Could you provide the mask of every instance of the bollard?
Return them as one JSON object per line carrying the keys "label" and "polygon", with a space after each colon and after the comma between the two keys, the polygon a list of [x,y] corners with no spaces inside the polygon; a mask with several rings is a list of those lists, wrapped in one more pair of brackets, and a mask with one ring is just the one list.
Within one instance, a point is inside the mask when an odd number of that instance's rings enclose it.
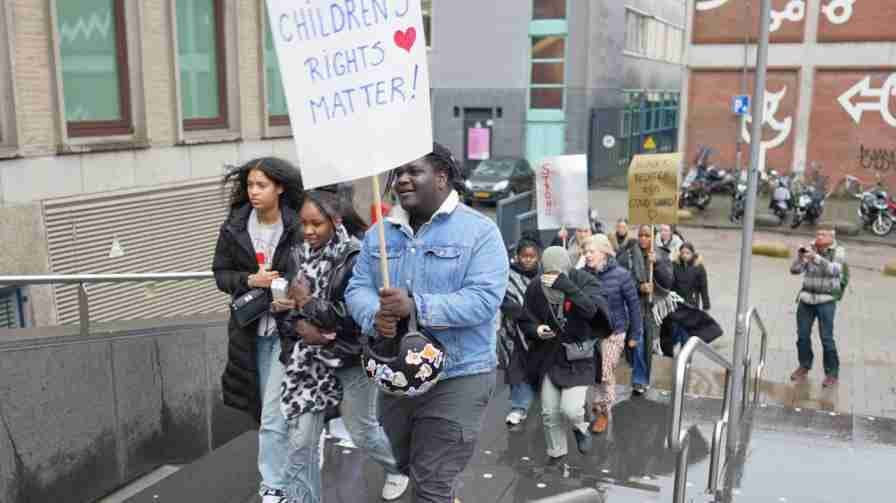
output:
{"label": "bollard", "polygon": [[766,243],[758,242],[753,245],[752,250],[753,255],[758,255],[776,258],[789,258],[791,255],[791,251],[789,247],[782,243]]}
{"label": "bollard", "polygon": [[570,492],[541,499],[532,501],[532,503],[601,503],[602,499],[600,494],[597,490],[590,488],[585,488]]}
{"label": "bollard", "polygon": [[894,261],[884,266],[884,267],[883,271],[884,275],[896,277],[896,261]]}

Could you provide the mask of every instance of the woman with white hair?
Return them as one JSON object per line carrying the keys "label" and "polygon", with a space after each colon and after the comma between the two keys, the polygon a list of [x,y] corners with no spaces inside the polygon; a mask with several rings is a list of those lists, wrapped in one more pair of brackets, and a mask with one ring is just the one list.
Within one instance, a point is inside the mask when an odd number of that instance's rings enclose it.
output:
{"label": "woman with white hair", "polygon": [[601,370],[598,376],[592,406],[595,419],[591,426],[591,431],[596,434],[605,432],[609,424],[611,409],[615,399],[615,373],[624,347],[627,331],[634,340],[640,340],[643,334],[643,327],[638,289],[631,274],[626,270],[617,264],[612,244],[604,234],[596,234],[584,246],[584,254],[586,262],[585,270],[597,278],[603,296],[607,301],[609,310],[611,334],[600,341],[601,353]]}

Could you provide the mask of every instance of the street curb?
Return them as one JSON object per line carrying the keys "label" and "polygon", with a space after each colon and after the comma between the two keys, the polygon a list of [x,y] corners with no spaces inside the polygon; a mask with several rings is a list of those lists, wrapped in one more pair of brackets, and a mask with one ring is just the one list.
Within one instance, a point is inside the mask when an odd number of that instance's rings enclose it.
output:
{"label": "street curb", "polygon": [[791,256],[790,248],[783,243],[777,242],[758,242],[753,244],[752,249],[753,255],[767,256],[767,257],[787,259]]}
{"label": "street curb", "polygon": [[[690,221],[687,223],[681,223],[679,227],[686,228],[695,228],[700,229],[742,231],[742,226],[733,224],[720,224],[702,223]],[[871,246],[884,246],[896,248],[896,241],[884,241],[871,238],[849,236],[841,241],[848,243],[854,243]],[[807,232],[801,229],[794,230],[789,228],[785,231],[775,227],[771,227],[757,226],[755,231],[773,233],[783,235],[797,235],[812,236],[812,232]]]}

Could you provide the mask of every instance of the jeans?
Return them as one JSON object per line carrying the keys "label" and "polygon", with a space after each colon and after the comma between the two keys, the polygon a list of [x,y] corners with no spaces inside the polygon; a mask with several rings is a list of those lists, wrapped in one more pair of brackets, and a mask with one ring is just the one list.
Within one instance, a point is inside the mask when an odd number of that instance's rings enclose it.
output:
{"label": "jeans", "polygon": [[542,382],[541,393],[542,414],[547,450],[547,454],[554,459],[568,454],[567,438],[564,417],[574,429],[578,429],[581,433],[590,434],[588,430],[588,423],[585,418],[585,405],[588,386],[579,386],[563,389],[555,387],[547,374]]}
{"label": "jeans", "polygon": [[379,390],[368,377],[362,366],[354,366],[337,370],[336,374],[343,387],[343,397],[340,407],[342,418],[354,444],[361,449],[372,459],[384,467],[387,474],[399,474],[392,449],[388,439],[378,419],[378,404]]}
{"label": "jeans", "polygon": [[493,372],[441,380],[428,393],[412,398],[407,398],[381,395],[381,421],[393,447],[399,471],[409,475],[413,484],[415,493],[413,501],[417,503],[453,503],[458,476],[465,468],[474,454],[487,405],[493,394],[497,375]]}
{"label": "jeans", "polygon": [[288,481],[284,492],[290,503],[320,503],[322,491],[321,485],[320,456],[319,444],[325,421],[325,412],[306,413],[289,420],[288,450],[288,464],[284,471]]}
{"label": "jeans", "polygon": [[286,421],[281,411],[281,385],[286,371],[279,359],[281,349],[279,337],[274,336],[256,338],[258,379],[262,401],[262,410],[259,431],[259,442],[258,465],[261,478],[261,491],[268,489],[284,490],[286,486],[285,470],[288,452],[288,430]]}
{"label": "jeans", "polygon": [[637,347],[633,351],[632,378],[632,384],[648,386],[650,382],[651,371],[646,359],[652,356],[645,337],[633,338],[637,343]]}
{"label": "jeans", "polygon": [[533,387],[526,382],[515,384],[510,384],[510,390],[511,410],[519,410],[527,412],[530,406],[535,394]]}
{"label": "jeans", "polygon": [[[384,467],[387,474],[399,474],[390,444],[377,418],[378,389],[368,378],[362,367],[354,366],[336,370],[336,375],[343,387],[343,396],[340,405],[341,416],[354,444],[364,451],[372,459]],[[290,503],[319,503],[322,494],[319,468],[320,436],[324,426],[325,412],[303,414],[289,421],[289,445],[288,464],[286,471],[288,482],[287,495],[290,499]]]}
{"label": "jeans", "polygon": [[687,331],[677,324],[673,324],[673,346],[679,344],[683,345],[686,344],[689,338]]}
{"label": "jeans", "polygon": [[825,375],[837,378],[839,373],[839,359],[834,336],[834,322],[836,311],[836,302],[831,302],[815,305],[800,302],[797,311],[797,322],[798,334],[797,347],[800,366],[806,369],[812,369],[814,357],[811,339],[812,328],[816,318],[819,322],[819,329],[823,350],[823,362]]}

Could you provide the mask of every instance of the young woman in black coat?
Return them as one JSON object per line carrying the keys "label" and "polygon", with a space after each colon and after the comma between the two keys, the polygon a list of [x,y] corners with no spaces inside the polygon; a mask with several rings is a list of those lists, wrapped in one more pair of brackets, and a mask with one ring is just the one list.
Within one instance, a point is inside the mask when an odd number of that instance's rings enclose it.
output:
{"label": "young woman in black coat", "polygon": [[[254,288],[270,288],[271,282],[287,270],[289,253],[297,234],[297,213],[303,198],[303,186],[299,171],[286,160],[268,157],[253,160],[231,169],[224,178],[224,184],[230,188],[230,213],[220,230],[212,267],[218,288],[235,299]],[[285,370],[284,361],[286,357],[272,313],[266,313],[255,321],[242,328],[232,317],[228,326],[229,338],[227,363],[222,379],[223,403],[248,413],[260,423],[258,464],[261,477],[261,494],[264,503],[279,502],[286,487],[285,472],[287,456],[287,425],[280,409],[280,389]]]}
{"label": "young woman in black coat", "polygon": [[524,304],[528,316],[518,324],[530,342],[527,364],[528,381],[540,388],[542,411],[548,456],[554,460],[567,455],[567,434],[564,425],[564,415],[573,429],[579,451],[586,454],[591,448],[590,428],[585,416],[585,404],[588,387],[594,382],[596,371],[595,347],[597,342],[596,320],[600,319],[605,326],[609,318],[607,304],[601,294],[600,287],[595,277],[587,272],[573,269],[569,254],[561,247],[550,247],[543,253],[542,264],[543,274],[532,281],[527,289]]}
{"label": "young woman in black coat", "polygon": [[674,281],[673,290],[677,293],[690,305],[706,311],[710,310],[710,301],[708,291],[707,273],[701,256],[696,253],[694,245],[690,241],[681,245],[678,259],[673,263]]}

